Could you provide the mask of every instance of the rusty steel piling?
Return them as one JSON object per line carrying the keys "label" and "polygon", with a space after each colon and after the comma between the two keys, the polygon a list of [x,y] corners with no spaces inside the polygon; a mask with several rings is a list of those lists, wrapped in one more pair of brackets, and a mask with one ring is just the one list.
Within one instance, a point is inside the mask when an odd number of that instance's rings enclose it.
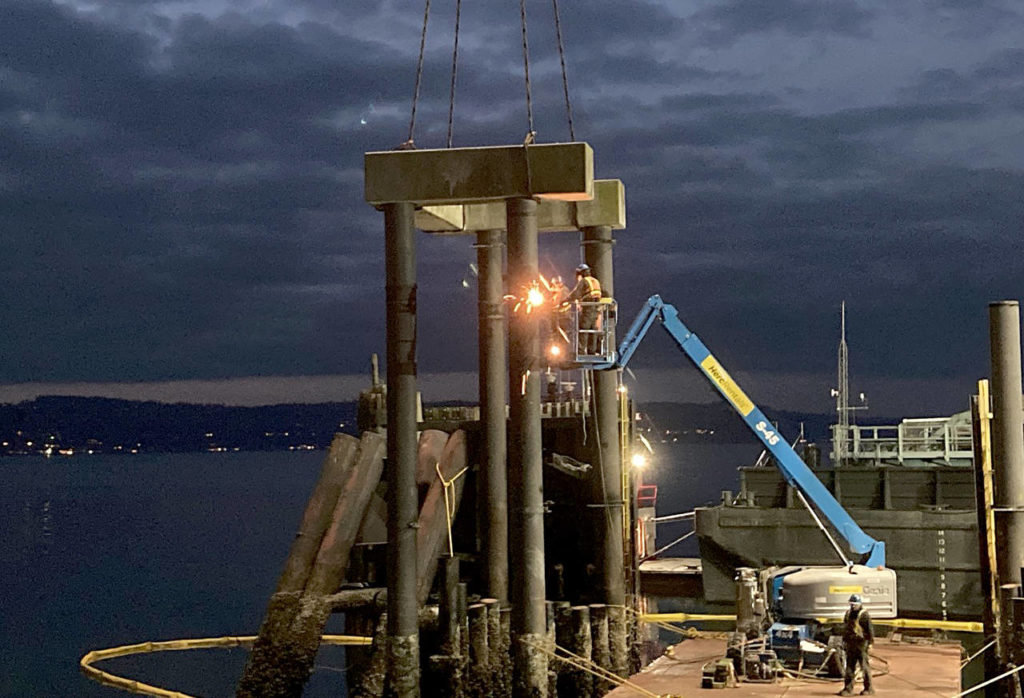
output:
{"label": "rusty steel piling", "polygon": [[[518,698],[537,698],[547,694],[547,656],[539,649],[546,640],[544,517],[540,382],[541,373],[538,313],[530,313],[522,308],[511,316],[509,329],[510,435],[509,443],[514,445],[509,452],[510,586],[512,609],[514,695]],[[537,202],[531,199],[517,198],[506,201],[508,244],[509,293],[517,295],[525,294],[538,275]]]}
{"label": "rusty steel piling", "polygon": [[388,676],[391,689],[397,698],[417,698],[419,694],[419,639],[417,619],[417,540],[418,498],[416,484],[417,440],[416,293],[416,254],[413,222],[414,206],[410,201],[384,204],[385,234],[387,387],[388,573],[387,577],[388,599]]}
{"label": "rusty steel piling", "polygon": [[[1021,332],[1019,303],[1015,301],[1001,301],[989,304],[992,412],[992,441],[995,531],[997,568],[996,575],[1000,588],[1021,585],[1021,567],[1024,562],[1024,442],[1022,401]],[[1012,614],[1007,606],[1001,614],[999,652],[1003,663],[1008,662],[1013,641]]]}
{"label": "rusty steel piling", "polygon": [[485,230],[477,232],[479,355],[479,388],[480,410],[485,445],[481,469],[486,506],[484,523],[485,587],[489,595],[503,602],[508,602],[508,501],[506,458],[507,453],[506,402],[507,389],[506,358],[506,323],[503,299],[504,293],[503,265],[504,251],[504,230]]}
{"label": "rusty steel piling", "polygon": [[[600,571],[602,601],[609,606],[626,606],[626,588],[625,571],[633,566],[624,544],[624,505],[623,466],[620,449],[618,376],[615,371],[593,371],[596,438],[592,448],[594,455],[591,495],[595,513],[595,529],[598,533],[598,564]],[[600,283],[603,295],[614,298],[613,241],[612,228],[608,226],[585,227],[582,232],[582,243],[585,260]],[[610,633],[628,633],[628,624],[610,626]],[[618,646],[627,644],[627,638],[623,636],[613,640]]]}

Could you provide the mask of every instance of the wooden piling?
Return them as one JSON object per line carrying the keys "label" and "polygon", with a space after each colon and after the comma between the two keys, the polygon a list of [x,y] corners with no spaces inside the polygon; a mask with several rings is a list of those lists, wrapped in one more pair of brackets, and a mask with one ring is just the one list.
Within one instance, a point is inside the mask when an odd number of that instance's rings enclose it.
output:
{"label": "wooden piling", "polygon": [[628,621],[625,607],[608,605],[607,610],[609,633],[609,643],[611,670],[616,676],[626,678],[630,675],[629,668],[629,662]]}
{"label": "wooden piling", "polygon": [[502,698],[511,698],[512,692],[512,667],[513,665],[511,653],[511,608],[508,606],[502,606],[499,611],[501,632],[501,647],[502,661],[501,665],[502,685],[503,691]]}
{"label": "wooden piling", "polygon": [[[607,608],[605,604],[590,604],[590,616],[592,647],[592,660],[599,667],[608,671],[612,671],[609,641],[609,630]],[[602,696],[612,689],[612,684],[606,680],[594,677],[594,683],[593,692],[595,696]]]}
{"label": "wooden piling", "polygon": [[332,516],[331,524],[323,537],[314,566],[304,590],[305,595],[325,595],[336,591],[344,577],[348,564],[349,556],[369,501],[381,478],[386,447],[386,440],[380,433],[366,431],[361,438],[355,463],[337,500]]}
{"label": "wooden piling", "polygon": [[[546,634],[546,643],[549,651],[553,653],[559,641],[558,633],[559,629],[559,617],[562,607],[568,608],[569,603],[561,601],[556,602],[546,601],[545,606]],[[552,698],[558,695],[558,682],[562,664],[556,660],[548,660],[547,665],[547,674],[548,678],[547,689],[547,695]]]}
{"label": "wooden piling", "polygon": [[[588,661],[592,658],[592,645],[591,630],[588,606],[574,606],[570,609],[569,620],[569,639],[565,649]],[[588,671],[575,667],[570,667],[566,672],[568,679],[568,691],[560,694],[580,698],[590,698],[593,694],[593,685],[592,676]]]}
{"label": "wooden piling", "polygon": [[331,444],[283,570],[275,593],[271,598],[257,638],[248,659],[237,689],[238,698],[265,698],[295,694],[297,684],[299,693],[308,675],[294,654],[291,633],[292,622],[304,610],[300,607],[303,590],[312,572],[321,543],[331,523],[336,505],[344,485],[354,466],[360,441],[349,435],[337,434]]}
{"label": "wooden piling", "polygon": [[[440,478],[435,470],[421,508],[417,533],[417,566],[419,578],[417,582],[417,598],[420,605],[424,604],[433,584],[440,556],[448,556],[449,531],[460,503],[465,481],[464,471],[467,466],[467,447],[465,431],[458,430],[450,436],[444,446],[439,463],[435,464],[442,474]],[[451,485],[447,489],[441,477]]]}
{"label": "wooden piling", "polygon": [[488,646],[488,677],[486,683],[488,691],[486,695],[491,696],[499,696],[503,695],[501,668],[503,660],[500,615],[500,600],[492,598],[485,598],[480,601],[486,608]]}
{"label": "wooden piling", "polygon": [[468,590],[466,583],[458,583],[456,596],[459,630],[458,636],[459,640],[459,663],[462,680],[462,695],[466,695],[470,668],[469,659],[470,649],[467,594]]}
{"label": "wooden piling", "polygon": [[490,694],[488,686],[489,662],[490,654],[488,645],[487,608],[481,603],[475,603],[468,606],[467,610],[470,652],[469,651],[470,672],[469,683],[470,687],[469,696],[484,698]]}
{"label": "wooden piling", "polygon": [[441,654],[456,656],[459,652],[459,618],[458,614],[459,596],[458,590],[460,565],[458,558],[446,558],[442,564],[442,585],[440,597],[441,621]]}

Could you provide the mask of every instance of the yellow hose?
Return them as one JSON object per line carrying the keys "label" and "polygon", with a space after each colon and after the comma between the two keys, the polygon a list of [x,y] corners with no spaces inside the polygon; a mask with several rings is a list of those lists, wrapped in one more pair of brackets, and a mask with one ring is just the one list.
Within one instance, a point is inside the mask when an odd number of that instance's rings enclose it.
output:
{"label": "yellow hose", "polygon": [[[250,647],[258,636],[223,636],[225,637],[185,639],[141,643],[91,651],[84,655],[80,661],[80,669],[87,677],[104,685],[138,694],[163,698],[194,698],[187,694],[168,690],[115,675],[92,666],[94,663],[118,657],[159,652],[217,648]],[[369,637],[346,635],[324,635],[321,639],[322,644],[335,645],[370,645],[373,639]]]}

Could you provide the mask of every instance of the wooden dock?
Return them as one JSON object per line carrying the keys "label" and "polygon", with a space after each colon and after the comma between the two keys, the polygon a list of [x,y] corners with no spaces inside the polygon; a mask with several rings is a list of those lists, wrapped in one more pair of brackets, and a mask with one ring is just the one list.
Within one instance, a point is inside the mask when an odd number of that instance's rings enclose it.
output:
{"label": "wooden dock", "polygon": [[[895,643],[879,639],[872,653],[888,662],[888,672],[874,678],[875,695],[895,698],[949,698],[960,692],[960,646],[953,644],[925,644]],[[629,680],[655,694],[690,697],[700,695],[714,696],[718,692],[700,689],[702,665],[725,655],[725,640],[698,638],[682,642]],[[740,683],[737,688],[729,688],[722,694],[735,698],[794,698],[808,696],[834,696],[842,689],[842,682],[787,679],[779,683]],[[635,698],[639,693],[624,685],[607,694],[612,698]],[[873,661],[875,673],[885,668],[884,662]],[[854,694],[859,694],[862,687],[859,681]]]}

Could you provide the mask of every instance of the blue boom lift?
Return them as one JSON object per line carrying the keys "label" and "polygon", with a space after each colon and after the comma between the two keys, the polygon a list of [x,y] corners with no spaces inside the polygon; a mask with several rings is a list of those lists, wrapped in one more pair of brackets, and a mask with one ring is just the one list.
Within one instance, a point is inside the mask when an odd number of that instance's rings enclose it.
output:
{"label": "blue boom lift", "polygon": [[[826,660],[827,634],[820,619],[841,617],[852,593],[860,593],[866,606],[876,618],[891,618],[896,616],[896,581],[894,571],[885,568],[885,545],[864,532],[856,522],[812,472],[759,408],[753,403],[699,338],[680,319],[676,308],[654,294],[647,301],[616,350],[612,349],[616,307],[604,299],[597,331],[599,341],[580,342],[578,332],[573,342],[577,365],[594,370],[624,369],[653,324],[658,320],[679,347],[739,415],[772,456],[787,483],[792,487],[842,561],[842,567],[798,566],[768,569],[758,574],[760,589],[748,596],[768,599],[763,617],[769,614],[776,620],[767,631],[771,648],[784,663],[798,663],[806,667]],[[819,512],[845,541],[851,557],[844,552],[819,517]],[[748,629],[753,635],[763,628]]]}

